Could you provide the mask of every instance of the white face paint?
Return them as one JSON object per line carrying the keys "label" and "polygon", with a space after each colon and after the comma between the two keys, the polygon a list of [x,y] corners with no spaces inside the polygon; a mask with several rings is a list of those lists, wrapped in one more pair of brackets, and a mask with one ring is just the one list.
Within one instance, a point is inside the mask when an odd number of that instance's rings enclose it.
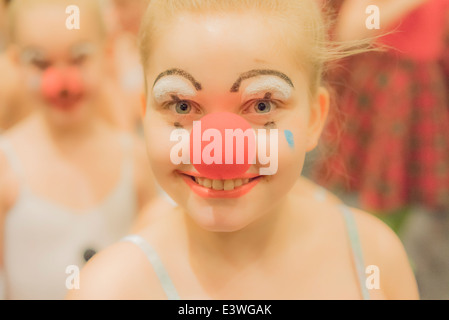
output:
{"label": "white face paint", "polygon": [[272,94],[272,99],[288,100],[292,95],[293,88],[290,86],[283,80],[278,77],[274,76],[260,76],[251,81],[251,82],[244,90],[242,94],[242,101],[246,101],[255,96],[268,92]]}
{"label": "white face paint", "polygon": [[34,61],[40,61],[45,60],[45,56],[44,53],[43,53],[37,49],[30,48],[26,48],[28,49],[25,49],[21,52],[20,57],[21,62],[25,64],[29,64],[33,62]]}
{"label": "white face paint", "polygon": [[193,97],[196,95],[196,91],[192,84],[187,80],[181,77],[173,75],[174,76],[167,76],[159,80],[155,85],[153,89],[153,94],[154,98],[157,103],[162,103],[167,100],[171,100],[170,96],[175,94],[184,97]]}
{"label": "white face paint", "polygon": [[73,59],[79,59],[79,58],[88,56],[93,54],[96,50],[97,49],[95,45],[90,43],[83,43],[75,45],[71,48],[71,52],[70,52],[72,60]]}

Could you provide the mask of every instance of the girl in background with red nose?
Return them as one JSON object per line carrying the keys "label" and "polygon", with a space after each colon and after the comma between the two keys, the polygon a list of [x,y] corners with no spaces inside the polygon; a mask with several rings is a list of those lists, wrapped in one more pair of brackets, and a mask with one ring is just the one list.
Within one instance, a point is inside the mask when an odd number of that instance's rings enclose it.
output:
{"label": "girl in background with red nose", "polygon": [[[151,0],[143,20],[140,36],[140,50],[145,74],[146,104],[144,126],[150,163],[157,181],[178,206],[153,209],[163,211],[158,219],[138,233],[126,238],[97,255],[86,265],[80,276],[80,290],[71,290],[68,297],[74,299],[370,299],[413,299],[418,297],[416,284],[404,250],[395,234],[374,217],[331,201],[321,201],[311,195],[310,186],[295,187],[303,169],[305,154],[315,148],[325,122],[329,107],[329,96],[321,80],[327,62],[354,52],[327,41],[327,32],[316,0]],[[222,140],[228,129],[255,129],[258,144],[256,161],[235,162],[236,152]],[[365,281],[373,269],[377,274],[377,284]],[[262,157],[264,146],[269,148],[269,162]],[[240,153],[255,151],[249,146]]]}
{"label": "girl in background with red nose", "polygon": [[[71,29],[66,20],[78,11],[65,11],[74,2],[62,0],[14,0],[9,11],[11,47],[8,53],[11,60],[19,70],[22,85],[21,90],[32,97],[32,113],[23,121],[5,133],[0,140],[0,267],[5,273],[6,297],[10,299],[62,299],[68,286],[77,284],[76,272],[93,254],[127,234],[138,211],[154,194],[152,179],[144,150],[132,135],[122,133],[105,121],[101,113],[101,90],[104,74],[104,31],[97,2],[90,0],[75,1],[79,9],[80,29]],[[70,275],[76,277],[67,280]]]}

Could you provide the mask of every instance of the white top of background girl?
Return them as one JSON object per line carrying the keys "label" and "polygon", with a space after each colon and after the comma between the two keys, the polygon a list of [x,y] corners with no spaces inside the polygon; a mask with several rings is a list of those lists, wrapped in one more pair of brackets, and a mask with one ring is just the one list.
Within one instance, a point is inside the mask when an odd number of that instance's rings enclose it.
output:
{"label": "white top of background girl", "polygon": [[79,266],[80,270],[85,263],[88,256],[115,242],[129,232],[137,208],[134,184],[133,163],[130,137],[122,135],[120,141],[124,155],[124,160],[122,164],[120,180],[109,195],[93,208],[86,210],[75,210],[40,197],[33,193],[23,175],[21,165],[12,147],[4,137],[0,139],[0,150],[5,154],[11,169],[18,178],[20,183],[18,199],[13,207],[7,214],[5,224],[4,253],[4,264],[6,299],[64,299],[66,292],[66,279],[71,275],[66,273],[66,268],[71,265]]}

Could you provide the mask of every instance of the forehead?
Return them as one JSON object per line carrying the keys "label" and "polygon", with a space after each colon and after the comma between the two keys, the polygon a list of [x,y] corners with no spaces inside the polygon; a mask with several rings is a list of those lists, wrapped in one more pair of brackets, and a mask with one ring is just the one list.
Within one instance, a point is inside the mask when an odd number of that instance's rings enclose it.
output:
{"label": "forehead", "polygon": [[54,3],[48,4],[43,3],[38,5],[31,5],[20,8],[18,10],[14,24],[15,34],[15,41],[20,45],[39,47],[48,50],[55,50],[72,46],[78,42],[85,42],[92,41],[98,37],[99,28],[94,15],[87,7],[80,7],[80,29],[75,30],[71,30],[66,27],[66,21],[70,18],[70,13],[66,13],[66,6],[62,4],[60,5]]}
{"label": "forehead", "polygon": [[[244,13],[227,13],[226,15],[212,14],[205,15],[193,14],[182,14],[166,24],[157,35],[148,63],[148,71],[170,69],[174,67],[189,70],[204,81],[217,81],[217,74],[223,76],[228,75],[235,80],[236,76],[242,72],[254,69],[273,69],[296,72],[297,68],[295,54],[285,42],[281,23],[264,14]],[[225,80],[229,83],[229,79]]]}

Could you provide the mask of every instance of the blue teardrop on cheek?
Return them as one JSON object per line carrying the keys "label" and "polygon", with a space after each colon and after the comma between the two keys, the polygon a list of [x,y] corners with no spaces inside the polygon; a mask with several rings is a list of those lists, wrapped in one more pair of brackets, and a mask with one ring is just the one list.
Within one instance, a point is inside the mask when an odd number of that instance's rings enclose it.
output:
{"label": "blue teardrop on cheek", "polygon": [[294,138],[293,133],[289,130],[285,130],[284,133],[286,139],[290,148],[294,148]]}

